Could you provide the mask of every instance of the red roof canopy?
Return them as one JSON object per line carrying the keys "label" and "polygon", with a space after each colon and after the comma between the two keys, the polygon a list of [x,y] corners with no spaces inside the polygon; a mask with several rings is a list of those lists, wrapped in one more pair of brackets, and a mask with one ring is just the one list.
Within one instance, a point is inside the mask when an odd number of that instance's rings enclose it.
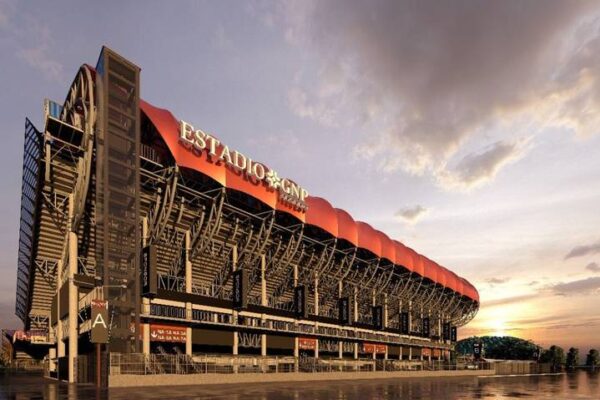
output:
{"label": "red roof canopy", "polygon": [[[156,107],[140,99],[140,110],[148,117],[164,141],[175,161],[181,167],[191,169],[203,174],[229,190],[235,190],[246,194],[260,201],[273,209],[290,214],[302,222],[318,227],[335,237],[346,240],[353,245],[370,251],[377,257],[384,258],[397,265],[401,265],[407,269],[479,302],[479,294],[471,284],[399,242],[391,240],[385,233],[376,230],[365,222],[356,222],[346,211],[334,208],[327,200],[309,195],[305,200],[308,207],[305,213],[287,203],[279,201],[277,192],[261,181],[247,177],[247,175],[222,162],[214,162],[208,152],[198,153],[179,142],[180,123],[170,111]],[[220,143],[218,149],[222,148]]]}

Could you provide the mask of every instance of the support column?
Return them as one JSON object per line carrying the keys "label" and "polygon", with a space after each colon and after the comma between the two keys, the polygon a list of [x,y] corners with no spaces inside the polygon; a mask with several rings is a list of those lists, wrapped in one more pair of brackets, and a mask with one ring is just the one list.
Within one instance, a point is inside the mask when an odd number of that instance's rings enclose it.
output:
{"label": "support column", "polygon": [[56,335],[57,351],[57,357],[65,357],[65,344],[63,340],[64,336],[62,323],[60,316],[61,305],[60,298],[61,279],[63,268],[63,261],[59,260],[57,263],[57,317]]}
{"label": "support column", "polygon": [[68,342],[68,379],[69,383],[75,383],[77,379],[76,368],[76,363],[78,352],[78,291],[74,281],[75,274],[77,274],[78,266],[78,239],[76,233],[72,231],[72,225],[74,209],[74,205],[73,194],[70,194],[68,200],[68,219],[67,248],[68,253],[67,278],[69,303],[68,308],[69,335]]}
{"label": "support column", "polygon": [[[374,308],[377,304],[376,303],[376,296],[375,289],[373,289],[372,292],[372,305]],[[376,354],[377,354],[375,349],[374,347],[372,357],[374,361],[376,358]]]}
{"label": "support column", "polygon": [[319,283],[319,279],[317,275],[314,280],[314,299],[315,315],[319,316],[319,289],[318,291]]}
{"label": "support column", "polygon": [[[150,355],[150,324],[146,321],[141,325],[142,333],[142,353],[146,355]],[[148,235],[148,222],[147,217],[142,217],[142,247],[145,247],[147,245]],[[149,314],[150,310],[150,299],[145,297],[142,300],[142,307],[141,314]]]}
{"label": "support column", "polygon": [[[267,306],[267,293],[266,270],[266,258],[264,254],[261,257],[261,305],[265,307]],[[267,356],[267,336],[264,332],[261,336],[261,356]],[[263,313],[261,316],[261,319],[263,326],[266,322],[266,315]]]}
{"label": "support column", "polygon": [[[295,363],[295,372],[299,372],[298,358],[299,360],[299,340],[298,336],[294,336],[294,356],[296,360]],[[293,283],[294,289],[298,284],[298,266],[294,263],[293,270]],[[294,322],[296,329],[298,325],[298,323],[297,318]]]}
{"label": "support column", "polygon": [[388,298],[387,293],[384,293],[383,296],[383,325],[384,329],[387,329],[388,325]]}
{"label": "support column", "polygon": [[[238,356],[239,338],[239,334],[236,329],[233,333],[232,353],[234,356]],[[238,252],[237,245],[232,246],[232,272],[236,271],[237,269]],[[237,325],[238,316],[238,312],[234,310],[232,314],[234,324]],[[237,373],[237,364],[233,368],[235,373]]]}
{"label": "support column", "polygon": [[[314,283],[314,301],[315,315],[319,316],[319,289],[318,291],[319,284],[319,280],[318,276],[315,276]],[[317,337],[315,344],[315,358],[319,358],[319,340]],[[315,321],[315,331],[317,332],[319,327],[319,323]]]}
{"label": "support column", "polygon": [[399,346],[399,360],[402,360],[403,358],[403,347],[401,346]]}
{"label": "support column", "polygon": [[412,360],[412,348],[410,345],[408,349],[409,351],[408,359],[411,360]]}
{"label": "support column", "polygon": [[[339,358],[342,359],[343,357],[343,341],[338,341],[338,348]],[[343,291],[343,284],[341,280],[340,280],[338,284],[338,300],[342,297]]]}
{"label": "support column", "polygon": [[353,321],[355,324],[358,320],[358,303],[357,296],[358,290],[356,286],[354,287],[353,300]]}
{"label": "support column", "polygon": [[78,254],[78,246],[77,235],[73,232],[68,232],[68,249],[69,253],[68,272],[69,311],[68,315],[69,325],[69,341],[68,339],[69,353],[68,359],[69,365],[69,373],[68,377],[69,383],[75,383],[77,378],[76,373],[76,361],[78,354],[78,291],[74,281],[74,277],[77,272]]}
{"label": "support column", "polygon": [[412,300],[409,300],[408,305],[408,324],[409,336],[411,336],[412,328],[413,330],[412,323]]}
{"label": "support column", "polygon": [[[185,238],[184,243],[185,249],[184,253],[185,257],[185,285],[186,293],[191,294],[192,292],[192,263],[189,258],[190,244],[190,232],[189,230],[185,232]],[[192,348],[193,348],[191,323],[192,319],[192,302],[186,302],[186,318],[188,322],[188,326],[186,328],[186,345],[185,354],[192,357]]]}

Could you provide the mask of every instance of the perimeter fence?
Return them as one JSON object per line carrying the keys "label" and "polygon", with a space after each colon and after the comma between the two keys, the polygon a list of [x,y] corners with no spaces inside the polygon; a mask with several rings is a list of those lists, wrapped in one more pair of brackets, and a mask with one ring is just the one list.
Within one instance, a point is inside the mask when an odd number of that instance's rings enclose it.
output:
{"label": "perimeter fence", "polygon": [[438,371],[461,370],[488,370],[493,369],[493,365],[489,363],[467,364],[452,364],[444,361],[396,360],[350,359],[321,358],[307,357],[287,357],[231,356],[168,354],[110,353],[109,375],[148,375],[171,374],[221,374],[244,373],[289,373],[293,372],[308,373],[335,372],[364,372],[387,371]]}

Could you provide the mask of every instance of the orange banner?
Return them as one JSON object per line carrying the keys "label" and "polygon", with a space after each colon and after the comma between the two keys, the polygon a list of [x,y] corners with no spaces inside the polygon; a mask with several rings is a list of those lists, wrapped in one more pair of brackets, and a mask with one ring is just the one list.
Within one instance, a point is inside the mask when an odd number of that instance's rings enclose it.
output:
{"label": "orange banner", "polygon": [[186,343],[186,327],[173,325],[166,325],[150,324],[150,340],[153,341],[163,342],[180,343]]}
{"label": "orange banner", "polygon": [[298,342],[299,349],[304,350],[315,350],[316,348],[317,340],[313,338],[300,338],[299,337]]}
{"label": "orange banner", "polygon": [[363,343],[363,352],[365,353],[374,354],[372,353],[379,354],[385,354],[387,349],[387,345],[379,344],[367,343]]}

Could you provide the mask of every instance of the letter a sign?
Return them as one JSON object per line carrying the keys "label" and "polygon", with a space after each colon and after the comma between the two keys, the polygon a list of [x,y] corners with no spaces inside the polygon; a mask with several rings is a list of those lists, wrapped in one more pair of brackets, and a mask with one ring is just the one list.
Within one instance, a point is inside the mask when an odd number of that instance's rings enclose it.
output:
{"label": "letter a sign", "polygon": [[108,343],[109,334],[108,307],[108,302],[104,300],[98,300],[94,299],[91,303],[91,336],[90,341],[93,343]]}

